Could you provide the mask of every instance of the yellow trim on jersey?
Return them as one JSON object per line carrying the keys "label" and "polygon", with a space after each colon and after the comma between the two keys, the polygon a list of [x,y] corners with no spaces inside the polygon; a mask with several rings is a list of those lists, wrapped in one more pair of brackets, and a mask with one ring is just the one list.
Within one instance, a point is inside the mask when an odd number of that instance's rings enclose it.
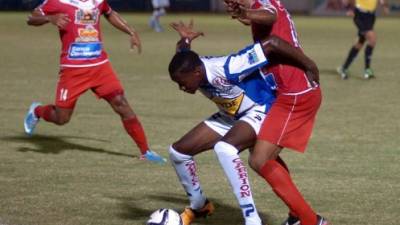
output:
{"label": "yellow trim on jersey", "polygon": [[237,97],[232,99],[228,99],[219,97],[213,97],[211,100],[222,110],[228,114],[234,116],[238,111],[240,107],[244,97],[244,95],[243,93]]}
{"label": "yellow trim on jersey", "polygon": [[378,0],[356,0],[356,7],[360,9],[362,11],[374,12],[376,9],[378,4]]}

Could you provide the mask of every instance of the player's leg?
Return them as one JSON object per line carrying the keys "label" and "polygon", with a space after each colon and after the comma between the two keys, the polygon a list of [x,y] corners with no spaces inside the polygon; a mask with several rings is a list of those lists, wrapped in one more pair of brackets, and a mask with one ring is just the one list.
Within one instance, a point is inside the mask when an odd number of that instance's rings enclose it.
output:
{"label": "player's leg", "polygon": [[92,91],[95,92],[98,97],[103,99],[107,101],[115,112],[120,116],[121,120],[126,132],[132,139],[136,144],[140,150],[141,154],[141,159],[146,159],[153,162],[160,163],[165,163],[166,160],[153,151],[150,150],[146,136],[143,128],[140,121],[125,97],[123,88],[115,73],[112,68],[110,63],[105,63],[93,69],[95,79],[91,80],[92,87]]}
{"label": "player's leg", "polygon": [[136,144],[140,150],[141,154],[140,160],[146,159],[150,161],[163,164],[166,160],[155,152],[150,150],[149,146],[144,129],[138,117],[134,112],[123,93],[116,92],[115,94],[110,94],[103,97],[110,105],[115,112],[120,116],[122,123],[125,129],[128,134]]}
{"label": "player's leg", "polygon": [[148,142],[143,128],[137,116],[129,104],[126,98],[122,92],[117,92],[113,95],[109,94],[109,95],[103,97],[110,105],[114,111],[120,116],[121,120],[126,131],[131,137],[137,145],[140,151],[143,156],[149,148]]}
{"label": "player's leg", "polygon": [[57,125],[63,125],[69,122],[73,112],[77,100],[81,94],[85,92],[88,88],[88,81],[87,77],[79,76],[86,73],[86,69],[81,69],[64,68],[60,72],[56,90],[56,95],[55,104],[42,105],[38,102],[33,102],[30,107],[24,121],[24,125],[25,131],[28,135],[32,135],[37,124],[41,118],[46,121],[53,123]]}
{"label": "player's leg", "polygon": [[262,223],[255,205],[251,190],[250,184],[246,167],[239,156],[239,152],[254,145],[260,127],[265,116],[265,108],[258,112],[254,111],[250,112],[239,120],[234,125],[228,132],[214,147],[215,152],[220,163],[231,186],[233,192],[237,200],[242,211],[245,222],[246,225],[261,225]]}
{"label": "player's leg", "polygon": [[293,182],[289,174],[283,166],[276,161],[277,158],[282,148],[281,147],[264,140],[258,140],[250,157],[249,163],[252,168],[269,183],[273,190],[289,208],[292,211],[299,216],[302,225],[317,225],[317,216],[316,214],[304,199]]}
{"label": "player's leg", "polygon": [[305,94],[297,96],[279,96],[270,111],[268,116],[265,120],[257,141],[249,160],[250,166],[269,183],[273,190],[285,203],[293,213],[299,217],[302,225],[306,225],[327,224],[326,220],[321,217],[317,216],[298,190],[286,168],[278,161],[278,156],[282,149],[282,146],[289,147],[303,153],[310,137],[316,114],[319,108],[321,101],[321,93],[318,88]]}
{"label": "player's leg", "polygon": [[39,106],[35,108],[35,116],[36,114],[38,118],[43,118],[46,122],[51,122],[57,125],[63,125],[69,122],[73,112],[74,108],[62,108],[55,105],[49,104],[50,105]]}
{"label": "player's leg", "polygon": [[197,173],[197,168],[196,163],[193,157],[194,156],[204,151],[210,150],[221,137],[221,135],[202,122],[191,130],[171,146],[169,150],[170,160],[182,185],[190,200],[190,207],[185,209],[181,216],[184,225],[188,225],[197,217],[203,217],[209,215],[214,211],[214,207],[207,199],[203,193]]}
{"label": "player's leg", "polygon": [[166,12],[164,6],[165,8],[163,0],[152,0],[153,12],[150,22],[150,26],[157,32],[161,32],[163,31],[162,27],[160,23],[160,17],[164,15],[165,15]]}
{"label": "player's leg", "polygon": [[33,102],[30,107],[24,121],[24,125],[25,131],[28,135],[32,135],[37,124],[41,118],[48,122],[53,123],[57,125],[63,125],[69,122],[73,112],[73,108],[60,108],[53,104],[43,105],[37,102]]}
{"label": "player's leg", "polygon": [[376,34],[374,30],[373,31],[373,26],[375,22],[375,15],[373,14],[369,14],[366,23],[368,30],[365,35],[366,37],[367,43],[364,54],[365,62],[365,66],[364,77],[365,79],[369,79],[374,77],[374,73],[370,66],[371,62],[371,58],[373,53],[373,50],[376,44]]}
{"label": "player's leg", "polygon": [[364,44],[366,39],[365,36],[365,29],[363,17],[362,13],[358,10],[356,8],[354,18],[354,22],[358,30],[358,37],[355,44],[351,47],[345,60],[345,61],[342,66],[338,68],[338,72],[341,76],[342,79],[347,79],[348,77],[348,69],[354,60],[357,56]]}

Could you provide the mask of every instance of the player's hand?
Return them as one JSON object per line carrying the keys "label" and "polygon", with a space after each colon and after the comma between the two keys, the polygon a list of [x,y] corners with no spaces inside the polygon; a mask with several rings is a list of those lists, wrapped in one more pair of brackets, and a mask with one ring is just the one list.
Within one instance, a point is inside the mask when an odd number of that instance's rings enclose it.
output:
{"label": "player's hand", "polygon": [[71,21],[67,14],[54,14],[56,15],[52,15],[48,16],[48,18],[49,22],[61,29],[64,29]]}
{"label": "player's hand", "polygon": [[225,0],[224,2],[226,6],[227,10],[227,11],[231,16],[234,19],[247,19],[247,12],[250,10],[248,4],[247,6],[247,2],[240,0]]}
{"label": "player's hand", "polygon": [[200,36],[204,36],[204,33],[200,31],[194,31],[193,29],[194,23],[192,19],[191,19],[189,24],[187,25],[185,25],[182,21],[176,22],[171,23],[170,26],[178,32],[182,39],[189,39],[190,42]]}
{"label": "player's hand", "polygon": [[237,19],[240,14],[240,8],[238,3],[234,0],[224,0],[224,2],[226,9],[227,13],[231,15],[232,18]]}
{"label": "player's hand", "polygon": [[389,6],[385,5],[384,7],[383,5],[383,11],[384,15],[389,15],[390,14],[390,10]]}
{"label": "player's hand", "polygon": [[318,67],[314,64],[308,66],[307,71],[306,69],[305,73],[309,82],[311,86],[311,87],[315,88],[319,83],[319,72]]}
{"label": "player's hand", "polygon": [[139,54],[140,54],[142,49],[141,44],[141,42],[138,34],[135,30],[131,35],[130,33],[130,48],[132,52],[136,47],[137,49]]}
{"label": "player's hand", "polygon": [[346,11],[346,15],[350,17],[354,17],[355,15],[353,9],[348,10]]}

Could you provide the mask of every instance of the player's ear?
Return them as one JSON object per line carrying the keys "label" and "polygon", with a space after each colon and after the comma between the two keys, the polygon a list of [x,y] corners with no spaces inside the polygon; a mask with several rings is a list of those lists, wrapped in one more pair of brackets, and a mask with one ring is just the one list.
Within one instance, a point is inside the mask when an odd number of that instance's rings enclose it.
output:
{"label": "player's ear", "polygon": [[197,77],[201,77],[204,75],[202,73],[203,69],[202,71],[201,66],[196,66],[198,67],[195,67],[194,71],[194,75]]}

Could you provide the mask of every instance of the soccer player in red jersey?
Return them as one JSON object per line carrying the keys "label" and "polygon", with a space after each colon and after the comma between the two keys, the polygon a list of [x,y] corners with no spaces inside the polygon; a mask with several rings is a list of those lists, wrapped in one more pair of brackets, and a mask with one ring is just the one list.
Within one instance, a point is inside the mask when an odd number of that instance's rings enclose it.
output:
{"label": "soccer player in red jersey", "polygon": [[318,73],[316,64],[301,51],[276,36],[270,36],[233,54],[216,57],[210,56],[202,57],[191,50],[191,41],[202,34],[193,30],[193,23],[186,25],[181,22],[172,24],[173,28],[180,34],[181,38],[177,45],[177,51],[170,63],[169,70],[171,79],[178,84],[180,89],[188,93],[193,94],[198,90],[218,106],[219,112],[199,124],[172,145],[169,150],[171,162],[175,169],[181,183],[190,199],[190,207],[186,208],[181,215],[182,220],[184,225],[190,225],[196,218],[212,214],[214,210],[212,203],[208,201],[202,190],[197,173],[197,167],[194,159],[195,155],[213,148],[236,197],[242,211],[246,225],[261,225],[262,221],[258,214],[252,197],[246,168],[238,155],[241,151],[254,146],[259,129],[263,122],[269,108],[275,100],[275,82],[272,77],[261,74],[259,69],[268,64],[272,57],[283,57],[292,59],[295,65],[300,65],[311,73]]}
{"label": "soccer player in red jersey", "polygon": [[[264,75],[272,74],[277,84],[277,98],[266,118],[258,135],[258,139],[249,160],[250,166],[269,183],[273,190],[290,209],[289,218],[282,224],[287,225],[328,225],[327,220],[316,214],[300,193],[293,182],[286,164],[278,155],[284,147],[293,149],[299,152],[304,152],[311,134],[316,115],[321,103],[322,98],[317,76],[306,71],[300,66],[288,65],[288,60],[281,57],[271,57],[271,64],[263,68]],[[293,21],[284,6],[277,0],[225,0],[228,12],[242,23],[251,26],[254,42],[272,35],[279,37],[297,48],[301,48],[297,36]]]}
{"label": "soccer player in red jersey", "polygon": [[124,89],[112,68],[107,55],[103,48],[102,38],[100,26],[100,16],[103,15],[113,26],[129,35],[131,48],[137,48],[140,54],[141,48],[141,43],[137,32],[108,5],[107,0],[45,0],[40,6],[36,8],[28,18],[27,25],[39,26],[50,23],[58,27],[60,38],[62,43],[59,78],[57,86],[55,104],[43,105],[37,102],[32,103],[25,118],[24,125],[27,134],[32,135],[35,128],[40,118],[58,125],[63,125],[69,122],[78,98],[88,90],[92,90],[98,97],[107,101],[116,113],[120,115],[124,128],[140,149],[142,159],[162,163],[166,160],[149,149],[144,130],[137,116],[132,109],[124,95]]}

